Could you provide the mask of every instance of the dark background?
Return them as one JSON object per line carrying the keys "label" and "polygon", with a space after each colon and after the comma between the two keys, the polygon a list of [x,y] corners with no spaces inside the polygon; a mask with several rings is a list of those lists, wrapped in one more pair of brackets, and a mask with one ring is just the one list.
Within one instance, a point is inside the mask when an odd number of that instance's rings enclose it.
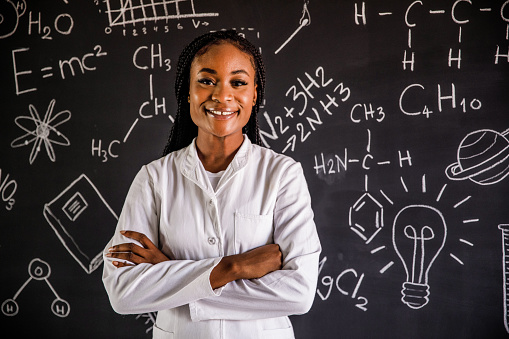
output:
{"label": "dark background", "polygon": [[[302,27],[276,55],[275,51],[300,27],[304,1],[216,1],[194,0],[195,15],[191,15],[191,1],[180,2],[181,17],[121,24],[120,1],[25,1],[2,1],[0,27],[0,101],[0,258],[3,263],[0,276],[1,327],[25,335],[48,335],[55,338],[151,337],[151,314],[122,316],[112,310],[101,281],[102,266],[87,272],[64,246],[42,211],[82,175],[90,180],[102,198],[88,184],[85,198],[90,204],[74,225],[68,223],[58,233],[64,240],[72,238],[82,249],[102,248],[113,233],[116,220],[106,205],[118,216],[130,183],[140,166],[160,156],[170,129],[175,108],[173,81],[178,54],[191,39],[210,30],[236,28],[261,49],[267,68],[266,101],[259,118],[266,145],[302,163],[311,193],[317,228],[323,246],[321,270],[314,304],[309,314],[291,317],[297,338],[471,338],[507,336],[505,327],[502,234],[497,225],[509,223],[509,177],[487,186],[468,180],[449,180],[444,169],[456,162],[459,145],[468,134],[482,129],[498,135],[498,146],[508,142],[502,135],[509,127],[509,41],[507,37],[509,6],[502,1],[331,1],[308,1],[310,24]],[[416,310],[401,302],[401,288],[406,279],[405,269],[394,248],[392,230],[398,212],[409,205],[431,206],[444,217],[447,233],[445,244],[429,270],[429,303]],[[54,130],[48,135],[36,130],[36,119],[43,121],[51,101],[55,99],[51,117],[68,110],[70,119],[54,128],[69,140],[68,147],[50,142],[59,138]],[[376,227],[375,215],[383,210],[382,228],[368,244],[350,228],[350,220],[363,226],[368,233]],[[47,263],[50,270],[25,284],[30,277],[29,265],[35,258]],[[70,305],[67,316],[57,316],[50,305],[59,297]],[[431,114],[406,115],[400,109],[400,98],[406,87],[413,85],[401,99],[406,112],[422,112],[425,106]],[[4,313],[8,299],[15,299],[19,312],[9,316]],[[416,212],[412,224],[434,226],[432,221]],[[13,147],[13,141],[31,131],[27,146]],[[36,139],[43,142],[31,165],[29,159]],[[55,162],[50,159],[44,140],[53,146]],[[414,64],[403,63],[405,52],[409,61],[413,53]],[[141,8],[133,12],[135,19],[143,16]],[[496,167],[501,170],[509,165],[507,159]],[[141,2],[133,0],[125,3],[136,7]],[[126,11],[123,20],[129,20],[131,11]],[[64,61],[71,61],[75,75]],[[29,118],[35,109],[40,117]]]}

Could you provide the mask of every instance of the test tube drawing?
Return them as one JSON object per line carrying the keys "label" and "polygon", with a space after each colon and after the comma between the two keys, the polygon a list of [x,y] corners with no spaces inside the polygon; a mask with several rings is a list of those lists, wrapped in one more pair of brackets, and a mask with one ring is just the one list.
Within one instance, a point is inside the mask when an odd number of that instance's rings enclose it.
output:
{"label": "test tube drawing", "polygon": [[501,224],[497,227],[502,231],[502,244],[503,264],[503,268],[504,300],[504,324],[507,332],[509,333],[509,327],[508,323],[509,317],[508,310],[507,305],[508,307],[508,300],[509,276],[508,278],[509,270],[509,224]]}

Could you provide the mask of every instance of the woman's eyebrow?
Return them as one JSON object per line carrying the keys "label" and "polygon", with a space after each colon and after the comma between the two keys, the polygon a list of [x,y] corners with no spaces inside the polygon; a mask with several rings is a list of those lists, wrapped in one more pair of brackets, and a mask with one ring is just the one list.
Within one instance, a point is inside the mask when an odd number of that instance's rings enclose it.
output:
{"label": "woman's eyebrow", "polygon": [[[198,74],[204,72],[212,74],[217,74],[217,71],[213,69],[209,68],[203,68],[198,71]],[[244,74],[248,75],[250,74],[246,71],[242,69],[238,70],[236,70],[231,72],[230,74],[234,75],[239,74]]]}
{"label": "woman's eyebrow", "polygon": [[230,73],[234,75],[239,74],[244,74],[249,76],[249,73],[246,71],[242,69],[234,71],[233,71]]}
{"label": "woman's eyebrow", "polygon": [[208,68],[203,68],[199,70],[198,73],[198,74],[204,72],[205,72],[213,74],[217,74],[217,73],[214,69]]}

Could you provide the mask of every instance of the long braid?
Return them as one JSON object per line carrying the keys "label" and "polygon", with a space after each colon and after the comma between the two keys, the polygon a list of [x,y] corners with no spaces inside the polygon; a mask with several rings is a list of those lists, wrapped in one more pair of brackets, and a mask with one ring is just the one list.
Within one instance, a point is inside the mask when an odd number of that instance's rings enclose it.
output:
{"label": "long braid", "polygon": [[262,145],[259,130],[257,115],[259,111],[260,105],[263,101],[265,85],[265,68],[261,55],[256,47],[247,40],[239,35],[235,30],[229,30],[225,31],[219,31],[205,34],[198,37],[185,47],[179,57],[176,73],[175,87],[175,91],[177,103],[177,110],[174,123],[170,131],[167,143],[163,152],[163,156],[187,146],[191,143],[198,133],[198,129],[191,118],[188,100],[190,69],[195,56],[204,54],[209,46],[213,44],[219,44],[224,41],[231,43],[242,51],[248,54],[253,58],[255,71],[256,71],[255,80],[257,84],[257,101],[253,107],[250,118],[243,130],[253,144]]}

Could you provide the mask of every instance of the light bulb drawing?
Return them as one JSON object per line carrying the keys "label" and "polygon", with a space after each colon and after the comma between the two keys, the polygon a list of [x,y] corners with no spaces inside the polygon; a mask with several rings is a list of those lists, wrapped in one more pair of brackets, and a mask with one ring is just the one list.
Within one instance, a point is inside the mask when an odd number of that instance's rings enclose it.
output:
{"label": "light bulb drawing", "polygon": [[441,212],[433,207],[425,205],[409,205],[399,211],[394,220],[392,238],[394,249],[402,262],[406,273],[406,280],[402,285],[402,302],[412,309],[418,309],[423,307],[428,303],[430,294],[429,290],[428,277],[429,271],[445,244],[447,236],[447,228],[445,220]]}

